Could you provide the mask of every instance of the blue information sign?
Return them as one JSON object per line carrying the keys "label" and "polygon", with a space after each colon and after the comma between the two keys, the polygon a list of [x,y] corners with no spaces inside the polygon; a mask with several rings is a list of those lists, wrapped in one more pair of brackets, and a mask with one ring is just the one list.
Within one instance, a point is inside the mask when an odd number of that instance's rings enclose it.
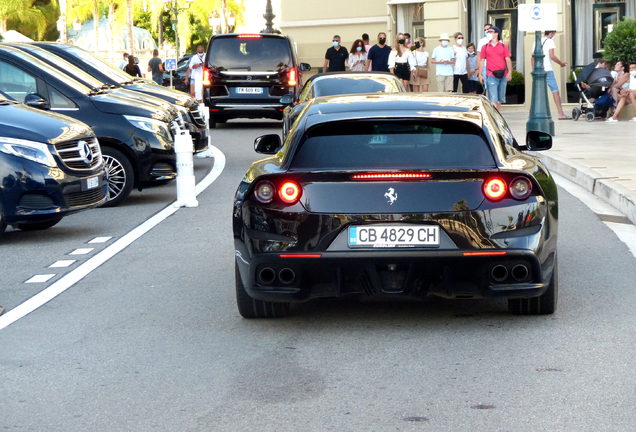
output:
{"label": "blue information sign", "polygon": [[176,70],[177,66],[177,59],[175,58],[166,58],[165,61],[165,70],[167,71],[171,71]]}

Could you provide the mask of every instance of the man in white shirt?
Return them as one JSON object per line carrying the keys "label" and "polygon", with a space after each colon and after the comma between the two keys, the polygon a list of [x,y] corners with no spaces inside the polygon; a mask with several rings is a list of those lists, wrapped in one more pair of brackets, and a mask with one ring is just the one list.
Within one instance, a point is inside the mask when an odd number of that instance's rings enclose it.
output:
{"label": "man in white shirt", "polygon": [[186,73],[186,77],[184,81],[186,85],[190,82],[190,92],[192,97],[196,98],[199,103],[203,103],[203,84],[202,84],[204,64],[205,54],[203,45],[199,45],[195,54],[190,59]]}
{"label": "man in white shirt", "polygon": [[452,46],[449,46],[449,37],[448,33],[442,33],[439,39],[440,45],[434,49],[430,61],[436,65],[436,77],[439,92],[451,92],[453,84],[453,71],[455,63],[455,55]]}
{"label": "man in white shirt", "polygon": [[129,55],[128,53],[124,53],[123,56],[123,60],[119,63],[118,67],[123,70],[126,66],[128,63],[128,59]]}
{"label": "man in white shirt", "polygon": [[[546,81],[548,86],[552,92],[556,107],[557,107],[559,120],[568,120],[572,118],[566,116],[563,110],[562,103],[557,82],[553,71],[552,60],[562,67],[566,67],[567,63],[560,60],[555,54],[555,45],[553,38],[557,31],[545,31],[542,41],[542,45],[544,57],[544,69],[546,72]],[[534,56],[531,61],[533,70],[534,68]],[[533,44],[532,52],[534,53],[536,44]]]}
{"label": "man in white shirt", "polygon": [[[485,36],[481,38],[478,42],[477,49],[477,57],[479,60],[480,56],[480,53],[483,47],[489,42],[488,35],[488,30],[493,27],[492,26],[492,25],[488,23],[484,25],[484,32]],[[484,66],[482,71],[481,72],[483,76],[486,76],[486,63],[484,60]]]}

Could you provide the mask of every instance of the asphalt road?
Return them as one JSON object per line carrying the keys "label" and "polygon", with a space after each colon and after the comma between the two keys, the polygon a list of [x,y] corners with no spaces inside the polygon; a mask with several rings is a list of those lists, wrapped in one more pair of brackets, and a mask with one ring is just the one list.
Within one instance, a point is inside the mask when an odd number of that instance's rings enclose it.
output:
{"label": "asphalt road", "polygon": [[[427,302],[360,303],[351,301],[316,301],[292,307],[293,317],[280,320],[244,320],[237,313],[234,296],[233,248],[230,225],[231,206],[236,185],[256,155],[251,148],[256,135],[279,132],[279,123],[231,122],[214,131],[215,145],[226,155],[226,165],[220,177],[199,196],[199,208],[182,208],[47,304],[0,331],[0,429],[10,431],[572,431],[629,431],[635,423],[636,349],[634,345],[636,265],[626,246],[583,204],[560,188],[560,300],[558,312],[552,316],[520,317],[508,315],[505,302],[433,299]],[[37,233],[7,232],[1,240],[0,304],[10,309],[60,279],[174,200],[174,184],[134,193],[125,206],[73,215],[49,230]],[[195,160],[197,179],[210,171],[211,160]],[[36,274],[57,274],[45,284],[23,283]],[[67,269],[47,268],[55,261],[78,260]],[[78,248],[94,248],[86,255],[67,255]],[[104,243],[87,243],[97,237],[113,237]]]}

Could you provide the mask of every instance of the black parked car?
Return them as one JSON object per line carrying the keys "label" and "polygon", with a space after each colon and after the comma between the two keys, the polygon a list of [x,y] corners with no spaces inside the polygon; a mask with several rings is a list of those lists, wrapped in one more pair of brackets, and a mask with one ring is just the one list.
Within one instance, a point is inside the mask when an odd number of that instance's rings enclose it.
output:
{"label": "black parked car", "polygon": [[557,305],[557,191],[554,180],[540,160],[522,150],[547,150],[553,145],[549,134],[529,131],[525,145],[518,144],[501,116],[483,96],[402,94],[343,96],[310,100],[283,146],[279,135],[264,135],[255,141],[256,152],[272,155],[252,165],[237,189],[233,214],[233,227],[235,242],[236,290],[239,312],[245,317],[274,317],[287,315],[290,303],[321,297],[359,296],[373,298],[397,296],[419,299],[432,295],[453,298],[506,298],[512,314],[551,314]]}
{"label": "black parked car", "polygon": [[149,80],[133,77],[118,68],[92,53],[76,46],[45,42],[32,42],[31,45],[37,46],[58,56],[78,67],[105,84],[139,92],[160,98],[175,105],[181,109],[192,137],[195,151],[201,151],[207,147],[208,139],[207,126],[200,111],[198,102],[188,94],[160,86]]}
{"label": "black parked car", "polygon": [[310,64],[298,62],[293,42],[287,36],[275,34],[221,34],[212,37],[207,48],[203,82],[206,89],[204,95],[205,103],[210,109],[210,128],[231,118],[259,118],[282,119],[282,114],[285,107],[280,101],[281,96],[290,95],[294,101],[300,91],[302,72],[311,70]]}
{"label": "black parked car", "polygon": [[13,99],[33,107],[61,113],[87,124],[92,128],[99,140],[108,170],[109,195],[105,206],[114,206],[122,202],[130,193],[133,187],[142,188],[147,185],[176,178],[176,165],[173,134],[170,126],[174,119],[167,111],[141,101],[132,103],[130,99],[117,96],[98,89],[91,89],[76,81],[40,60],[18,49],[0,43],[0,90]]}
{"label": "black parked car", "polygon": [[58,223],[64,216],[95,207],[105,202],[107,190],[106,172],[101,156],[99,143],[89,127],[65,116],[35,110],[10,99],[0,91],[0,180],[2,185],[0,197],[0,235],[10,225],[23,230],[36,230],[49,228]]}
{"label": "black parked car", "polygon": [[306,103],[316,97],[331,96],[349,94],[378,93],[397,93],[406,91],[399,78],[393,74],[382,72],[329,72],[312,75],[305,83],[298,97],[294,102],[289,95],[282,97],[281,101],[286,107],[283,114],[283,138],[284,140],[294,122]]}

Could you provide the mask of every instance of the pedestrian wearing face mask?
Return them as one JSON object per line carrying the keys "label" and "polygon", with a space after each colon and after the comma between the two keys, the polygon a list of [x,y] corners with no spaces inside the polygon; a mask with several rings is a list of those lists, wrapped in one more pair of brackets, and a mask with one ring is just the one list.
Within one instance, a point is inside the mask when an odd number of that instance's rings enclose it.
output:
{"label": "pedestrian wearing face mask", "polygon": [[475,45],[471,42],[466,47],[468,54],[468,93],[473,94],[477,93],[478,79],[478,60],[475,49]]}
{"label": "pedestrian wearing face mask", "polygon": [[345,65],[348,59],[349,54],[346,48],[340,45],[341,39],[339,35],[335,35],[332,39],[332,46],[326,51],[324,65],[322,70],[326,72],[341,71],[345,71]]}
{"label": "pedestrian wearing face mask", "polygon": [[[479,59],[482,48],[489,42],[488,36],[488,32],[492,26],[492,25],[488,23],[484,25],[484,37],[483,37],[478,41],[477,48],[477,58]],[[483,70],[480,72],[485,76],[486,74],[486,62],[484,62]]]}
{"label": "pedestrian wearing face mask", "polygon": [[480,83],[486,84],[488,91],[488,98],[498,111],[505,100],[505,95],[508,81],[512,80],[512,66],[509,49],[505,44],[500,43],[501,31],[498,27],[493,26],[488,30],[490,42],[484,46],[480,54],[480,61],[478,69],[482,70],[484,61],[487,61],[486,74],[485,78],[481,72],[479,75]]}
{"label": "pedestrian wearing face mask", "polygon": [[409,91],[409,82],[412,76],[415,74],[416,70],[414,59],[410,49],[407,48],[405,44],[406,39],[404,34],[399,33],[396,38],[396,44],[395,49],[391,51],[388,61],[388,65],[391,73],[395,74],[401,81],[407,91]]}
{"label": "pedestrian wearing face mask", "polygon": [[[558,120],[570,120],[571,118],[566,115],[563,110],[562,103],[557,82],[553,70],[553,61],[562,67],[566,67],[567,63],[560,60],[555,54],[555,49],[556,47],[553,38],[557,31],[545,31],[542,41],[542,48],[544,56],[543,63],[544,69],[546,73],[546,82],[553,95],[553,98],[558,111]],[[532,68],[534,69],[534,56],[531,59]],[[534,53],[536,43],[533,45],[532,52]]]}
{"label": "pedestrian wearing face mask", "polygon": [[449,37],[448,33],[441,33],[439,40],[441,45],[434,49],[431,58],[431,62],[436,65],[436,72],[437,88],[439,92],[451,92],[453,87],[453,69],[455,62],[455,56],[453,47],[449,45]]}
{"label": "pedestrian wearing face mask", "polygon": [[455,43],[453,47],[455,55],[454,73],[453,80],[453,92],[458,92],[458,87],[460,80],[462,84],[462,93],[468,93],[468,70],[469,66],[468,61],[468,54],[467,49],[463,46],[464,40],[464,36],[460,31],[454,34]]}
{"label": "pedestrian wearing face mask", "polygon": [[378,43],[369,49],[367,56],[367,60],[365,66],[368,71],[368,66],[371,65],[371,70],[381,72],[389,72],[388,61],[392,48],[386,44],[386,33],[380,32],[378,35]]}
{"label": "pedestrian wearing face mask", "polygon": [[404,33],[405,42],[405,46],[410,49],[413,45],[410,33]]}
{"label": "pedestrian wearing face mask", "polygon": [[367,58],[367,54],[364,42],[361,39],[357,39],[352,46],[348,61],[348,66],[351,71],[365,71],[365,63]]}
{"label": "pedestrian wearing face mask", "polygon": [[414,92],[429,92],[429,87],[430,79],[429,77],[430,71],[428,63],[429,55],[427,51],[425,51],[425,38],[420,37],[415,40],[415,49],[412,53],[414,57],[417,72],[412,77],[410,82]]}

